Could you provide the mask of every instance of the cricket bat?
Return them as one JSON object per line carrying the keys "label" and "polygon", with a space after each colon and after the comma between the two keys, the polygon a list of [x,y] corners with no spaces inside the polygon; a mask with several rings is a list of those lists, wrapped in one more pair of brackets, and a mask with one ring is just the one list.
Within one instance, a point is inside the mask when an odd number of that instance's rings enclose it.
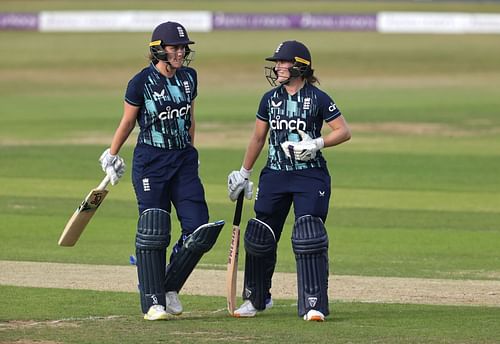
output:
{"label": "cricket bat", "polygon": [[236,291],[237,283],[238,261],[239,248],[240,234],[240,225],[242,212],[243,200],[244,192],[241,192],[237,200],[236,207],[234,215],[232,231],[232,235],[227,267],[227,275],[226,279],[227,291],[227,308],[230,315],[233,316],[236,306]]}
{"label": "cricket bat", "polygon": [[88,194],[74,213],[67,223],[59,239],[58,244],[60,246],[74,246],[87,225],[109,191],[105,189],[110,181],[109,177],[106,175],[99,185]]}

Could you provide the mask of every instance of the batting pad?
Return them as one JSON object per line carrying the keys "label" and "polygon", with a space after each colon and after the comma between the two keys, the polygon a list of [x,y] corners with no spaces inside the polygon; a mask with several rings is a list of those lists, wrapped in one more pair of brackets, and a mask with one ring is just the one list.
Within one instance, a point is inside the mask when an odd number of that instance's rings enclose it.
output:
{"label": "batting pad", "polygon": [[144,211],[139,218],[136,237],[136,253],[138,277],[142,312],[147,313],[150,307],[157,304],[165,306],[165,291],[163,282],[165,274],[166,258],[166,249],[170,242],[170,234],[171,228],[169,212],[156,208],[152,208]]}
{"label": "batting pad", "polygon": [[297,219],[294,225],[292,236],[292,246],[295,254],[297,270],[298,292],[298,314],[301,317],[312,309],[322,312],[325,316],[329,314],[328,303],[328,236],[322,220],[320,218],[307,215]]}
{"label": "batting pad", "polygon": [[174,291],[179,292],[193,270],[203,255],[211,249],[215,243],[225,223],[223,220],[212,223],[204,224],[195,230],[192,234],[188,236],[179,250],[173,254],[171,261],[167,268],[166,277],[164,281],[165,289],[167,291]]}
{"label": "batting pad", "polygon": [[243,298],[251,301],[254,307],[258,310],[265,310],[265,300],[270,297],[271,282],[276,262],[276,250],[277,244],[273,230],[265,223],[257,219],[250,219],[245,232],[244,242],[246,253]]}

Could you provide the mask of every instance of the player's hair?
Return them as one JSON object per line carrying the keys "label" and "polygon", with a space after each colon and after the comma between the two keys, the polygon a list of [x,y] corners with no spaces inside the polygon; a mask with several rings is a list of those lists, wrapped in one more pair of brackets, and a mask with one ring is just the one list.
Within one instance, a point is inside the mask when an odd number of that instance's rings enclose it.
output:
{"label": "player's hair", "polygon": [[306,82],[310,83],[311,84],[316,84],[314,83],[320,84],[319,80],[316,76],[312,75],[311,75],[307,77],[305,77]]}

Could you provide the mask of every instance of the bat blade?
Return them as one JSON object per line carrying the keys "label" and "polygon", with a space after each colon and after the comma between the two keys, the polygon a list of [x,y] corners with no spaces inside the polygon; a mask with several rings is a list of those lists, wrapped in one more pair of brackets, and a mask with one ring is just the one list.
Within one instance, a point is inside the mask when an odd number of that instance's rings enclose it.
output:
{"label": "bat blade", "polygon": [[237,278],[238,260],[239,250],[240,234],[240,230],[239,226],[233,226],[232,231],[232,236],[230,249],[227,266],[227,308],[230,315],[233,315],[236,308],[236,294]]}
{"label": "bat blade", "polygon": [[91,219],[106,196],[108,192],[105,188],[109,182],[109,178],[106,176],[99,186],[95,189],[91,190],[73,214],[67,223],[59,239],[58,244],[60,246],[74,246],[77,241]]}
{"label": "bat blade", "polygon": [[227,308],[230,315],[233,316],[236,308],[236,291],[237,283],[238,261],[239,250],[240,234],[240,224],[242,211],[243,201],[243,191],[239,196],[237,202],[234,217],[232,231],[232,235],[230,249],[228,258],[227,269],[226,283],[227,287]]}

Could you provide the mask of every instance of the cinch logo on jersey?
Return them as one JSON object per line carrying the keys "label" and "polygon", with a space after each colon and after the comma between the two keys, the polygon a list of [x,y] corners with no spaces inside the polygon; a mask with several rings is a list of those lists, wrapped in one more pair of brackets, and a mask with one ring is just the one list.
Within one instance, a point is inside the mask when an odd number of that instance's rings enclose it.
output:
{"label": "cinch logo on jersey", "polygon": [[276,119],[274,119],[270,120],[270,126],[272,129],[285,130],[299,130],[306,131],[306,122],[300,119],[300,118],[295,120],[295,119],[290,120],[284,119],[282,121],[280,116],[276,116]]}
{"label": "cinch logo on jersey", "polygon": [[172,109],[169,105],[163,112],[159,113],[158,117],[160,120],[164,120],[182,117],[186,115],[189,111],[191,109],[191,105],[187,103],[187,106],[182,107],[178,109]]}

